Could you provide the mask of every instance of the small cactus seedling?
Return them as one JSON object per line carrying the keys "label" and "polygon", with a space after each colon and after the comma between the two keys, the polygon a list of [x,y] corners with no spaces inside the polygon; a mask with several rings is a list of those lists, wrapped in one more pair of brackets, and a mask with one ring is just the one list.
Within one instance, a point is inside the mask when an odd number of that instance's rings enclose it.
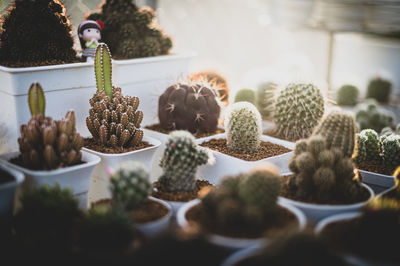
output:
{"label": "small cactus seedling", "polygon": [[164,173],[160,176],[158,181],[160,185],[161,190],[167,192],[190,192],[195,190],[196,182],[195,174],[198,166],[208,163],[209,157],[208,153],[202,150],[198,150],[193,135],[186,131],[179,130],[171,132],[167,141],[165,151],[160,163]]}
{"label": "small cactus seedling", "polygon": [[379,102],[381,103],[385,103],[389,102],[390,95],[392,87],[392,83],[388,80],[383,79],[379,77],[378,77],[371,80],[370,81],[368,85],[366,98],[371,98],[375,99]]}
{"label": "small cactus seedling", "polygon": [[83,138],[76,132],[75,125],[75,116],[73,111],[69,111],[62,120],[56,121],[49,117],[45,117],[45,97],[42,87],[37,82],[31,85],[28,94],[28,99],[32,117],[27,125],[22,125],[20,129],[21,135],[18,140],[23,165],[29,169],[50,170],[77,164],[81,161],[81,149],[83,145]]}
{"label": "small cactus seedling", "polygon": [[246,152],[253,152],[257,151],[260,145],[262,132],[261,120],[261,116],[259,112],[256,107],[252,104],[247,102],[239,102],[231,105],[229,114],[225,119],[225,130],[227,134],[227,145],[229,149],[236,150]]}
{"label": "small cactus seedling", "polygon": [[345,106],[354,106],[356,105],[358,100],[359,92],[358,88],[352,85],[342,85],[337,92],[337,101],[338,105]]}
{"label": "small cactus seedling", "polygon": [[197,82],[185,84],[177,83],[167,88],[165,92],[159,97],[158,112],[161,127],[167,130],[186,130],[194,134],[206,132],[214,132],[216,131],[220,114],[220,107],[218,103],[217,91],[215,91],[206,83],[200,83]]}
{"label": "small cactus seedling", "polygon": [[354,151],[356,139],[356,124],[355,120],[353,116],[344,112],[338,110],[334,110],[328,114],[328,115],[313,132],[313,135],[320,135],[324,137],[326,141],[328,148],[335,147],[340,148],[343,153],[345,157],[352,157]]}
{"label": "small cactus seedling", "polygon": [[248,102],[254,104],[256,104],[256,94],[254,90],[246,88],[243,88],[236,93],[234,100],[235,104],[237,102]]}
{"label": "small cactus seedling", "polygon": [[370,129],[366,129],[357,134],[357,139],[358,145],[357,155],[355,158],[355,162],[360,162],[374,160],[380,161],[380,144],[378,135],[374,130]]}
{"label": "small cactus seedling", "polygon": [[95,56],[95,70],[97,86],[97,92],[89,101],[91,107],[89,111],[89,115],[86,119],[86,124],[93,138],[99,143],[108,147],[118,147],[123,148],[134,147],[141,143],[143,136],[143,131],[139,129],[143,116],[143,112],[138,110],[139,104],[139,97],[123,96],[120,88],[112,86],[111,77],[111,56],[106,44],[103,43],[98,45]]}
{"label": "small cactus seedling", "polygon": [[150,194],[152,186],[150,182],[150,176],[148,172],[142,163],[134,161],[127,161],[120,164],[117,170],[111,177],[111,184],[110,188],[112,196],[113,201],[116,206],[121,207],[125,210],[129,210],[137,208],[143,205],[147,199]]}
{"label": "small cactus seedling", "polygon": [[318,124],[324,113],[324,99],[319,89],[312,84],[296,84],[292,83],[280,92],[275,103],[274,112],[274,119],[277,129],[277,134],[289,140],[295,140],[309,137]]}
{"label": "small cactus seedling", "polygon": [[385,165],[395,166],[399,166],[400,164],[400,135],[392,134],[387,136],[383,136],[380,138],[381,152],[381,156]]}

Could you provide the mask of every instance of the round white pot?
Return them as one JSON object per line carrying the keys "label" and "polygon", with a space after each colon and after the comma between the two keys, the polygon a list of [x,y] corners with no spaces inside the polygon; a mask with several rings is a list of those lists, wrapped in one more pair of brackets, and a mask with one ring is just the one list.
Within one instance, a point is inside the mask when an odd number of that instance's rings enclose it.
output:
{"label": "round white pot", "polygon": [[370,194],[369,199],[363,202],[353,204],[341,205],[327,205],[307,203],[297,201],[282,197],[282,200],[287,203],[296,207],[302,211],[306,216],[308,221],[312,224],[316,224],[321,220],[327,217],[335,214],[342,213],[354,212],[358,211],[370,201],[374,197],[374,193],[370,187],[364,184],[361,185],[366,188]]}
{"label": "round white pot", "polygon": [[363,182],[364,182],[374,187],[378,190],[382,191],[392,187],[395,185],[395,180],[394,176],[386,175],[372,172],[359,169],[359,172],[363,178]]}
{"label": "round white pot", "polygon": [[1,162],[0,165],[0,169],[4,171],[9,173],[13,178],[14,180],[11,181],[0,185],[0,219],[5,216],[11,216],[14,208],[14,204],[16,191],[19,185],[23,182],[24,178],[24,177],[23,173],[8,166]]}
{"label": "round white pot", "polygon": [[[256,246],[267,245],[271,240],[267,238],[245,239],[247,238],[235,238],[212,234],[207,235],[207,240],[211,243],[215,245],[226,249],[232,251],[249,247]],[[180,227],[184,228],[189,226],[189,222],[186,218],[186,213],[194,206],[200,204],[200,199],[195,199],[183,205],[179,210],[177,214],[177,222]],[[301,230],[305,228],[307,221],[305,216],[300,210],[295,207],[290,205],[283,200],[279,197],[277,205],[286,209],[296,216],[299,225],[298,229]]]}
{"label": "round white pot", "polygon": [[264,248],[265,250],[265,246],[253,246],[239,250],[235,252],[229,256],[222,262],[221,266],[233,266],[237,264],[247,258],[249,258],[258,254],[263,251]]}
{"label": "round white pot", "polygon": [[[218,185],[221,181],[222,178],[229,175],[233,175],[251,170],[256,164],[266,162],[272,163],[280,168],[281,172],[285,172],[289,171],[288,166],[287,166],[290,159],[293,155],[293,152],[289,152],[276,156],[265,158],[261,160],[255,161],[248,161],[236,158],[214,150],[208,149],[212,151],[215,157],[215,162],[212,166],[211,164],[200,166],[198,171],[198,175],[213,184]],[[295,143],[283,140],[278,139],[267,135],[262,135],[261,139],[264,141],[269,142],[283,146],[289,149],[293,150],[295,146]],[[226,133],[211,136],[203,139],[197,140],[197,144],[200,144],[211,139],[221,139],[226,138]]]}
{"label": "round white pot", "polygon": [[100,157],[101,161],[95,168],[93,172],[92,177],[89,193],[89,202],[95,202],[101,199],[108,198],[112,197],[108,189],[109,185],[109,179],[108,168],[113,168],[117,167],[120,162],[133,160],[141,162],[149,169],[150,169],[153,156],[155,152],[161,143],[159,140],[146,136],[144,136],[143,141],[146,141],[153,146],[138,150],[124,153],[116,154],[111,154],[103,153],[95,151],[85,148],[83,150],[89,153],[91,153]]}
{"label": "round white pot", "polygon": [[167,202],[153,197],[149,197],[151,200],[159,203],[166,207],[168,209],[168,213],[163,217],[155,221],[153,221],[145,223],[138,223],[136,224],[136,228],[142,232],[145,236],[149,238],[153,238],[158,235],[169,227],[170,225],[171,218],[173,213],[172,208]]}
{"label": "round white pot", "polygon": [[20,152],[14,152],[0,155],[0,160],[4,162],[4,164],[17,170],[25,174],[25,180],[21,188],[25,191],[31,190],[33,188],[37,188],[43,185],[47,185],[54,186],[57,182],[62,189],[71,188],[73,196],[79,199],[79,207],[83,209],[87,209],[88,199],[88,193],[90,185],[90,178],[94,168],[100,163],[100,158],[97,156],[84,151],[82,151],[82,158],[83,164],[47,171],[30,170],[11,163],[10,164],[9,160],[18,156]]}

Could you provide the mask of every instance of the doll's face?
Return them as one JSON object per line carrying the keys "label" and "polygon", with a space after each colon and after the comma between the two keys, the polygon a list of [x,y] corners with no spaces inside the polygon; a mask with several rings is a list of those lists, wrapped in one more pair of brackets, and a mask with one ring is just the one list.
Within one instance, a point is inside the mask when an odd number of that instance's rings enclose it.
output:
{"label": "doll's face", "polygon": [[96,28],[88,28],[83,31],[82,38],[84,41],[88,41],[94,39],[99,40],[101,39],[100,30],[99,30]]}

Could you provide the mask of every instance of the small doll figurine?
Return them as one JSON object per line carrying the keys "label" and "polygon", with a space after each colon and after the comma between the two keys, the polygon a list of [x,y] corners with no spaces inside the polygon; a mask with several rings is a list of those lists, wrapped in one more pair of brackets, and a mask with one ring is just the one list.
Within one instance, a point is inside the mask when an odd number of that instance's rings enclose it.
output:
{"label": "small doll figurine", "polygon": [[86,20],[79,25],[78,30],[78,34],[83,52],[81,57],[85,57],[87,61],[94,61],[95,52],[100,39],[101,39],[101,31],[104,27],[103,21]]}

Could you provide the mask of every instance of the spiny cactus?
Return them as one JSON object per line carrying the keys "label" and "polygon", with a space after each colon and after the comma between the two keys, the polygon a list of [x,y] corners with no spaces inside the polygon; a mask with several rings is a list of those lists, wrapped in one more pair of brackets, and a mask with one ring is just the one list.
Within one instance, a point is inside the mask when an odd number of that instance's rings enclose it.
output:
{"label": "spiny cactus", "polygon": [[144,165],[142,163],[134,161],[125,161],[118,166],[117,171],[111,176],[110,183],[111,181],[110,188],[112,196],[112,199],[116,206],[121,206],[124,210],[129,210],[137,208],[143,205],[147,199],[150,194],[152,186],[149,180],[150,176]]}
{"label": "spiny cactus", "polygon": [[357,134],[358,149],[357,154],[357,155],[355,159],[356,162],[360,162],[370,160],[380,160],[380,144],[378,135],[375,130],[370,129],[366,129]]}
{"label": "spiny cactus", "polygon": [[237,102],[248,102],[254,104],[256,104],[256,94],[254,90],[246,88],[243,88],[236,93],[234,100],[235,104]]}
{"label": "spiny cactus", "polygon": [[398,166],[400,165],[400,135],[392,134],[387,136],[383,136],[380,138],[381,152],[381,156],[385,165]]}
{"label": "spiny cactus", "polygon": [[49,170],[70,166],[81,162],[81,149],[83,145],[83,138],[76,132],[75,125],[75,116],[73,111],[69,111],[63,119],[57,121],[49,117],[45,117],[45,98],[42,87],[37,83],[33,83],[29,90],[28,99],[32,117],[26,125],[22,125],[20,129],[21,135],[18,140],[23,166],[30,169]]}
{"label": "spiny cactus", "polygon": [[329,113],[315,130],[314,129],[313,135],[320,135],[324,137],[326,141],[328,148],[335,147],[340,148],[343,153],[345,157],[352,157],[354,152],[356,137],[356,124],[355,120],[353,116],[344,112],[338,110],[334,110]]}
{"label": "spiny cactus", "polygon": [[380,78],[381,77],[377,77],[369,81],[366,98],[372,98],[377,100],[378,102],[383,103],[388,103],[392,87],[392,83],[388,80]]}
{"label": "spiny cactus", "polygon": [[198,166],[208,163],[209,155],[205,151],[197,149],[194,137],[189,132],[180,130],[171,132],[167,141],[165,150],[159,166],[163,168],[163,173],[158,180],[162,191],[169,192],[179,192],[183,191],[185,192],[194,191],[196,183],[195,175]]}
{"label": "spiny cactus", "polygon": [[94,62],[97,86],[97,91],[89,101],[91,107],[89,111],[89,115],[86,119],[86,124],[93,138],[99,143],[105,146],[126,148],[124,147],[133,147],[141,143],[143,136],[143,132],[140,128],[140,124],[143,118],[143,112],[138,110],[139,104],[139,97],[123,96],[120,88],[112,86],[111,75],[111,55],[106,44],[103,43],[98,45],[95,56],[95,64]]}
{"label": "spiny cactus", "polygon": [[224,77],[220,74],[216,72],[212,71],[205,71],[197,73],[196,73],[192,75],[191,80],[195,82],[198,81],[204,81],[208,82],[212,86],[217,88],[219,98],[222,103],[229,104],[229,96],[230,90],[226,78]]}
{"label": "spiny cactus", "polygon": [[266,82],[258,85],[257,92],[257,107],[261,114],[263,118],[271,118],[273,114],[274,102],[275,92],[276,94],[277,88],[277,84],[276,84],[272,82]]}
{"label": "spiny cactus", "polygon": [[318,203],[329,203],[336,197],[338,192],[339,194],[350,199],[358,199],[362,192],[360,180],[355,176],[350,158],[344,156],[340,149],[333,147],[329,149],[324,138],[320,136],[311,136],[309,139],[300,141],[296,143],[295,154],[290,160],[289,167],[294,174],[290,177],[288,182],[289,186],[300,200],[311,200]]}
{"label": "spiny cactus", "polygon": [[340,87],[337,92],[337,101],[338,105],[345,106],[354,106],[357,104],[359,93],[359,91],[357,87],[352,85],[344,85]]}
{"label": "spiny cactus", "polygon": [[319,89],[314,84],[300,84],[290,83],[286,88],[281,91],[275,102],[274,113],[274,119],[277,129],[277,134],[289,140],[295,140],[309,137],[324,113],[324,99]]}
{"label": "spiny cactus", "polygon": [[218,98],[216,92],[212,90],[210,86],[205,83],[190,83],[186,84],[182,83],[177,83],[167,88],[165,92],[159,97],[158,112],[161,127],[167,130],[186,130],[194,134],[205,132],[214,132],[216,131],[220,114],[220,107],[218,103]]}
{"label": "spiny cactus", "polygon": [[368,99],[364,102],[356,106],[356,119],[358,130],[360,131],[364,129],[372,129],[379,132],[385,127],[391,127],[393,123],[394,119],[394,114],[388,111],[384,110],[379,107],[377,102],[373,99]]}
{"label": "spiny cactus", "polygon": [[261,120],[261,116],[259,112],[256,107],[252,104],[247,102],[237,102],[239,103],[232,104],[230,108],[231,108],[229,113],[225,119],[225,130],[227,134],[227,145],[229,149],[241,151],[246,152],[252,152],[257,151],[260,145],[262,132]]}

